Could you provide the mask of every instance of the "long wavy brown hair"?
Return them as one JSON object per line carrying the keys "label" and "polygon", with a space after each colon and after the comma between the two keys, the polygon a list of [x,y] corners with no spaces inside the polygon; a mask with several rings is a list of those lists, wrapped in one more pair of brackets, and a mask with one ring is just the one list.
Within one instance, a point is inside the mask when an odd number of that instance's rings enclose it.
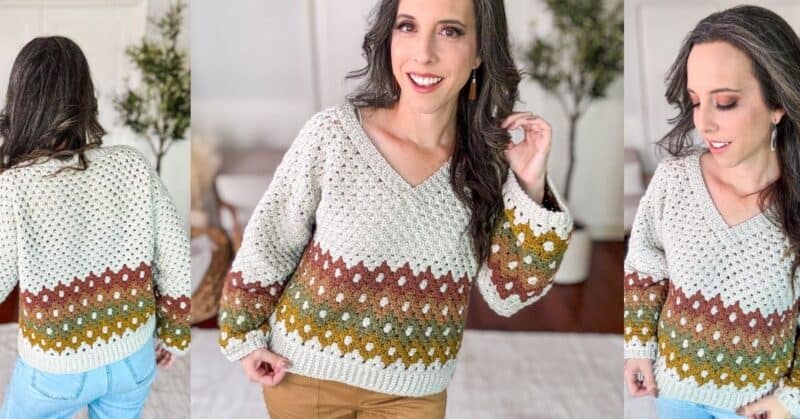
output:
{"label": "long wavy brown hair", "polygon": [[[759,193],[759,206],[788,238],[790,251],[794,256],[792,276],[796,275],[800,264],[800,39],[787,22],[770,10],[755,6],[739,6],[712,14],[700,21],[684,40],[678,55],[667,75],[668,86],[666,96],[668,102],[678,108],[679,114],[668,121],[674,126],[657,144],[674,156],[686,155],[694,147],[691,133],[694,128],[692,103],[687,90],[687,61],[693,45],[717,41],[723,41],[742,51],[750,58],[753,73],[759,83],[767,108],[785,110],[785,114],[777,126],[776,149],[780,170],[780,177]],[[767,206],[771,206],[772,210],[766,211]]]}
{"label": "long wavy brown hair", "polygon": [[[451,163],[450,182],[456,195],[469,209],[471,214],[468,227],[474,250],[479,261],[487,258],[494,224],[503,207],[502,188],[509,167],[502,153],[510,139],[508,132],[500,127],[500,122],[511,113],[518,98],[518,87],[521,77],[513,60],[509,44],[504,2],[500,0],[473,0],[477,26],[478,55],[483,62],[477,69],[478,96],[476,101],[468,100],[469,82],[459,92],[456,120],[456,144]],[[363,40],[363,54],[367,62],[366,66],[349,74],[348,78],[364,78],[363,82],[349,100],[356,107],[392,108],[399,99],[401,93],[392,71],[390,46],[399,0],[382,0],[371,12],[372,25]]]}
{"label": "long wavy brown hair", "polygon": [[77,155],[78,161],[75,166],[68,167],[77,170],[85,170],[88,164],[83,151],[101,145],[105,131],[97,120],[98,107],[87,61],[79,46],[68,38],[56,36],[34,38],[24,46],[14,61],[8,87],[5,107],[0,113],[0,172],[34,161],[39,158],[67,160]]}

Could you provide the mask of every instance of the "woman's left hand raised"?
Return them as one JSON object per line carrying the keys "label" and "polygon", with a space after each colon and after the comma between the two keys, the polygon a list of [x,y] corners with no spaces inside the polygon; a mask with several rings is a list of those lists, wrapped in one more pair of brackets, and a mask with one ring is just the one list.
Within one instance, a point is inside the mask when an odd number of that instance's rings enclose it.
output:
{"label": "woman's left hand raised", "polygon": [[542,118],[529,112],[517,112],[510,115],[501,123],[501,127],[507,130],[522,128],[524,132],[524,140],[517,144],[510,142],[504,153],[511,169],[515,174],[520,184],[530,197],[540,204],[544,196],[545,180],[548,158],[550,150],[552,133],[550,125]]}

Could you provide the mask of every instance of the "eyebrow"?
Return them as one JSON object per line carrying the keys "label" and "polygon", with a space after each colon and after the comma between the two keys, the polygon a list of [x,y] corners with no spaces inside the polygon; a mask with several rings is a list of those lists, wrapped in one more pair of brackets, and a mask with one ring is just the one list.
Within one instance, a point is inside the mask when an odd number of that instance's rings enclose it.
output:
{"label": "eyebrow", "polygon": [[[455,24],[466,28],[465,24],[459,20],[455,19],[445,19],[437,22],[439,24]],[[413,20],[417,20],[412,16],[407,14],[398,14],[396,18],[397,19],[404,18]]]}
{"label": "eyebrow", "polygon": [[[719,88],[708,92],[712,94],[726,92],[740,93],[742,91],[738,89],[724,88]],[[688,93],[698,94],[692,90],[687,88]]]}

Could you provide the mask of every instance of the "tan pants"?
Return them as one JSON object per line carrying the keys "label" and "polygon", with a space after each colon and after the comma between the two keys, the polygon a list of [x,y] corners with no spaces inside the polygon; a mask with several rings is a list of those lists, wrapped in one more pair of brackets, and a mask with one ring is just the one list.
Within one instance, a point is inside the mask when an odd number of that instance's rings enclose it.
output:
{"label": "tan pants", "polygon": [[441,419],[445,418],[446,400],[446,390],[436,394],[422,397],[403,397],[384,394],[333,381],[323,380],[288,373],[276,387],[263,387],[263,395],[271,419],[397,419]]}

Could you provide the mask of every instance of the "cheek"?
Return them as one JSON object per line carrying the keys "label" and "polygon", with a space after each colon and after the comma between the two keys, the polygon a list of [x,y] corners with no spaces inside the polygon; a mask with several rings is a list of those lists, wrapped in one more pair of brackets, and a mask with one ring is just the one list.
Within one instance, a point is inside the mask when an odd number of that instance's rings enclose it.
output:
{"label": "cheek", "polygon": [[762,125],[760,113],[756,110],[751,108],[740,107],[727,112],[722,112],[721,120],[721,126],[725,127],[727,132],[735,138],[746,141],[756,140],[759,139]]}

